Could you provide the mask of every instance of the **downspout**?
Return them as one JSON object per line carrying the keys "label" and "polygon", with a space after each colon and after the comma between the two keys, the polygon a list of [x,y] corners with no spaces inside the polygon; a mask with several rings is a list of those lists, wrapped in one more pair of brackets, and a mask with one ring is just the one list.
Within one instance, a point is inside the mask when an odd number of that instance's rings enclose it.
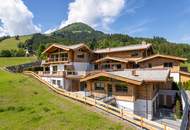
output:
{"label": "downspout", "polygon": [[147,94],[147,85],[146,87],[146,117],[148,120],[148,107]]}

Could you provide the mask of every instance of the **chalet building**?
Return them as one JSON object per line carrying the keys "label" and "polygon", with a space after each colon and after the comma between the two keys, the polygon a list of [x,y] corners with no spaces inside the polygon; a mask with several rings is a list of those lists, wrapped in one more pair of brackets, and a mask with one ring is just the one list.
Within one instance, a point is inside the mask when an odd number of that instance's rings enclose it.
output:
{"label": "chalet building", "polygon": [[68,91],[83,92],[86,96],[90,96],[97,99],[108,103],[108,102],[118,107],[120,107],[147,118],[152,119],[156,115],[156,111],[158,108],[163,106],[172,107],[176,93],[171,86],[172,80],[178,82],[180,81],[180,64],[186,61],[186,59],[178,57],[165,55],[155,54],[153,48],[151,44],[142,44],[132,45],[121,47],[92,50],[83,43],[79,44],[68,46],[53,44],[46,49],[43,53],[47,58],[42,62],[43,71],[38,74],[45,80],[53,84],[57,87],[62,88]]}
{"label": "chalet building", "polygon": [[55,84],[61,88],[64,88],[65,90],[72,91],[78,91],[79,89],[79,79],[86,74],[87,71],[91,70],[91,65],[89,62],[91,58],[92,54],[92,52],[87,46],[83,44],[79,44],[70,46],[66,46],[54,44],[49,47],[42,53],[46,55],[46,60],[42,62],[42,67],[43,65],[44,70],[43,72],[39,72],[39,75],[45,80],[53,84]]}
{"label": "chalet building", "polygon": [[157,114],[157,109],[161,106],[166,106],[171,107],[174,103],[175,92],[171,91],[172,93],[165,94],[164,92],[166,92],[171,89],[171,81],[169,77],[170,71],[167,69],[126,69],[128,70],[120,71],[104,72],[92,73],[81,79],[81,83],[85,82],[86,84],[86,90],[91,93],[89,94],[94,97],[92,98],[101,99],[105,97],[112,97],[115,101],[115,106],[125,109],[131,112],[147,118],[151,119]]}

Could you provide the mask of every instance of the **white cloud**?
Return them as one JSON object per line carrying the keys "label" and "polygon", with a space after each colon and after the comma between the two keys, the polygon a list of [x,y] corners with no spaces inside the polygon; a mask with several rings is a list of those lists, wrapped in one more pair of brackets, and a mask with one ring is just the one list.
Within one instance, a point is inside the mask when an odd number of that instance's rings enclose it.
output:
{"label": "white cloud", "polygon": [[139,22],[132,25],[127,26],[126,30],[125,31],[127,34],[132,35],[136,35],[136,34],[144,32],[148,30],[149,28],[148,29],[148,24],[153,22],[156,20],[154,19],[145,19],[143,20],[142,20]]}
{"label": "white cloud", "polygon": [[55,28],[51,28],[44,32],[44,34],[49,34],[57,30],[58,28],[56,26]]}
{"label": "white cloud", "polygon": [[75,0],[75,1],[70,3],[69,6],[68,11],[69,9],[67,20],[63,20],[59,28],[61,28],[69,24],[76,22],[82,22],[92,26],[93,27],[98,27],[106,29],[108,29],[109,26],[121,12],[125,5],[125,0]]}
{"label": "white cloud", "polygon": [[33,17],[32,11],[31,13],[23,2],[22,0],[0,0],[0,22],[1,20],[0,29],[0,36],[5,35],[21,35],[34,33],[39,32],[41,32],[41,28],[38,26],[34,25],[33,20],[34,15]]}

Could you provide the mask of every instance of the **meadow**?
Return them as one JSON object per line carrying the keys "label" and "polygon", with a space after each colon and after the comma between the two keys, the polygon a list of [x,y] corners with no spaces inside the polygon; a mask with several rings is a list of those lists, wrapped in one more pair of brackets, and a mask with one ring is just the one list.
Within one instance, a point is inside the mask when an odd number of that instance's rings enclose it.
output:
{"label": "meadow", "polygon": [[15,37],[12,37],[4,40],[0,42],[0,50],[5,50],[18,49],[17,44],[18,46],[18,43],[22,42],[23,43],[27,40],[31,38],[33,36],[29,35],[25,35],[27,36],[20,36],[18,41],[17,39],[16,41]]}
{"label": "meadow", "polygon": [[0,130],[132,130],[135,128],[126,124],[122,123],[118,121],[114,121],[111,119],[100,113],[93,111],[91,107],[66,98],[56,94],[47,88],[45,85],[33,78],[22,74],[18,74],[12,73],[2,70],[3,66],[20,64],[35,60],[36,59],[20,58],[0,58],[0,68],[1,66],[0,74]]}

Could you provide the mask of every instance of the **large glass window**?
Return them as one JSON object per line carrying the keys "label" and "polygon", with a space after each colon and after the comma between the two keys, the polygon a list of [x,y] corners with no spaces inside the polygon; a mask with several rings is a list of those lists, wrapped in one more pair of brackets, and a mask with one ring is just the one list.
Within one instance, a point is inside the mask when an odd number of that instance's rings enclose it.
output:
{"label": "large glass window", "polygon": [[94,84],[95,90],[104,90],[104,83],[102,82],[95,82]]}
{"label": "large glass window", "polygon": [[116,91],[117,92],[128,92],[128,88],[127,84],[118,83],[115,85]]}
{"label": "large glass window", "polygon": [[102,67],[104,69],[110,69],[110,64],[103,64]]}
{"label": "large glass window", "polygon": [[59,80],[57,80],[57,84],[60,88],[61,84],[61,81]]}
{"label": "large glass window", "polygon": [[53,66],[53,73],[56,73],[57,71],[57,66]]}
{"label": "large glass window", "polygon": [[61,61],[64,61],[68,60],[68,53],[61,53]]}
{"label": "large glass window", "polygon": [[52,83],[55,84],[56,84],[56,80],[52,80]]}

